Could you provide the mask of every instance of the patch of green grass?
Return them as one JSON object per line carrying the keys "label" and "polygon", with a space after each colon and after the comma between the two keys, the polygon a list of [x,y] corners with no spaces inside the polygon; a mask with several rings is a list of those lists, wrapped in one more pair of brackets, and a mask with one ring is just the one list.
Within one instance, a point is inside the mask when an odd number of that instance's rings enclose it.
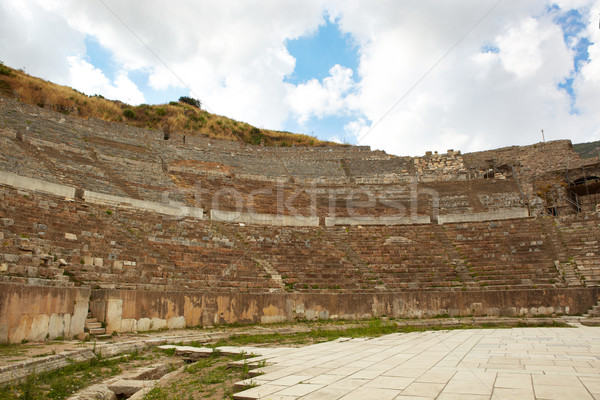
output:
{"label": "patch of green grass", "polygon": [[89,361],[80,363],[74,363],[56,371],[30,375],[23,383],[16,385],[11,385],[0,388],[0,400],[19,399],[29,399],[33,400],[52,399],[64,399],[70,396],[74,393],[94,383],[99,382],[109,377],[117,375],[121,373],[121,366],[127,363],[127,357],[125,357],[125,361],[121,358],[109,359],[103,359],[95,358]]}
{"label": "patch of green grass", "polygon": [[168,400],[169,398],[166,390],[158,387],[155,387],[148,393],[144,396],[144,400]]}

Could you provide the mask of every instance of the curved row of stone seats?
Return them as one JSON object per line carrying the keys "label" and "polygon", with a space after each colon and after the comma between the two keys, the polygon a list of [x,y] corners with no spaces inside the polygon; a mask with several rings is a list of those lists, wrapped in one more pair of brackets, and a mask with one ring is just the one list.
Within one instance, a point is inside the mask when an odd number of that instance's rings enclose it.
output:
{"label": "curved row of stone seats", "polygon": [[322,228],[284,228],[260,229],[256,227],[245,227],[237,232],[242,236],[242,240],[252,244],[248,246],[248,254],[267,270],[273,270],[280,277],[283,289],[287,291],[306,292],[371,292],[376,290],[378,278],[362,265],[351,258],[347,251],[330,231]]}
{"label": "curved row of stone seats", "polygon": [[[348,146],[318,147],[270,148],[190,136],[185,145],[179,139],[181,135],[174,135],[175,139],[168,141],[162,140],[161,132],[143,129],[95,120],[85,120],[22,104],[10,99],[0,98],[0,116],[3,120],[2,129],[23,138],[21,147],[34,146],[35,157],[46,157],[46,167],[60,182],[69,183],[74,172],[91,177],[92,181],[104,178],[106,189],[112,194],[127,187],[114,181],[117,176],[130,186],[142,188],[141,195],[152,196],[154,191],[173,188],[169,174],[171,165],[177,170],[177,161],[188,160],[206,164],[216,164],[236,176],[260,180],[295,182],[302,185],[317,182],[341,185],[405,183],[439,166],[444,175],[451,174],[453,169],[444,165],[442,155],[424,157],[443,161],[434,161],[431,167],[417,171],[415,162],[419,159],[391,156],[379,151],[370,152],[368,148]],[[427,181],[436,180],[435,174]],[[86,189],[98,190],[95,186]],[[462,168],[459,161],[456,168]]]}
{"label": "curved row of stone seats", "polygon": [[585,219],[570,216],[554,219],[559,243],[563,248],[561,253],[562,261],[569,264],[576,270],[576,274],[588,285],[600,285],[600,216],[597,212],[596,214],[588,214]]}
{"label": "curved row of stone seats", "polygon": [[483,222],[476,222],[465,224],[454,224],[444,225],[444,229],[458,252],[464,259],[468,270],[481,286],[492,288],[540,287],[553,287],[564,284],[559,273],[554,264],[556,250],[548,237],[548,233],[534,220],[524,219],[518,220]]}
{"label": "curved row of stone seats", "polygon": [[380,284],[389,290],[420,290],[424,289],[445,290],[468,287],[472,280],[465,276],[462,270],[456,266],[448,245],[439,240],[435,232],[436,227],[428,225],[416,225],[418,226],[360,227],[349,227],[345,233],[341,235],[339,239],[347,242],[352,249],[380,279]]}
{"label": "curved row of stone seats", "polygon": [[[145,290],[213,290],[256,293],[277,291],[322,292],[370,292],[416,290],[462,290],[561,287],[563,283],[554,264],[556,246],[549,238],[550,227],[532,220],[520,220],[446,225],[335,227],[272,227],[248,226],[190,219],[173,219],[154,213],[112,209],[1,186],[0,214],[4,241],[2,279],[27,283],[30,278],[53,279],[84,284],[97,288],[115,288]],[[48,258],[23,256],[19,246],[29,242]],[[583,261],[594,258],[582,247],[573,246],[564,250]],[[575,219],[570,229],[561,229],[562,235],[577,232],[578,223]],[[597,241],[597,228],[587,242]],[[63,259],[67,265],[56,265]]]}
{"label": "curved row of stone seats", "polygon": [[[239,291],[267,290],[275,284],[252,262],[244,257],[243,251],[218,234],[208,225],[169,219],[156,214],[108,210],[98,207],[92,207],[77,201],[69,202],[48,196],[36,194],[24,198],[12,190],[3,190],[3,200],[0,209],[0,216],[12,215],[10,224],[3,228],[3,236],[19,236],[46,241],[49,247],[46,253],[65,260],[64,272],[77,282],[95,287],[120,288],[153,288],[161,290],[174,290],[222,288]],[[20,262],[28,261],[19,256],[8,259],[6,275],[11,276]],[[158,236],[163,230],[171,234],[171,238],[167,240]]]}

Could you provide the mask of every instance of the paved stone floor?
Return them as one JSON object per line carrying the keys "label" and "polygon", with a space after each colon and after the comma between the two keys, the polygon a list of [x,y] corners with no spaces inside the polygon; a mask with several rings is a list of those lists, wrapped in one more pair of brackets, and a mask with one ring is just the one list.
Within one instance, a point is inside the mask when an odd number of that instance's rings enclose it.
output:
{"label": "paved stone floor", "polygon": [[262,356],[251,361],[266,360],[267,366],[260,368],[264,374],[252,378],[253,383],[258,385],[235,395],[235,399],[270,399],[274,400],[309,399],[377,400],[396,399],[400,400],[455,399],[465,400],[594,399],[600,400],[600,328],[579,326],[575,328],[527,328],[437,331],[394,334],[372,339],[344,339],[298,348],[246,349]]}

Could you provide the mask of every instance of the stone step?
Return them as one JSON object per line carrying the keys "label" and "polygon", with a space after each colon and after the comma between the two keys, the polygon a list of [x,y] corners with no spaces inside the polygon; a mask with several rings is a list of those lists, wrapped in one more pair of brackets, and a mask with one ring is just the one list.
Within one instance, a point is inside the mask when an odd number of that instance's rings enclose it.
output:
{"label": "stone step", "polygon": [[89,329],[89,333],[92,335],[102,335],[106,333],[106,329],[104,328],[98,327],[100,328],[93,328]]}
{"label": "stone step", "polygon": [[92,329],[102,328],[102,323],[98,322],[92,322],[90,323],[86,322],[85,326],[89,329],[91,330]]}

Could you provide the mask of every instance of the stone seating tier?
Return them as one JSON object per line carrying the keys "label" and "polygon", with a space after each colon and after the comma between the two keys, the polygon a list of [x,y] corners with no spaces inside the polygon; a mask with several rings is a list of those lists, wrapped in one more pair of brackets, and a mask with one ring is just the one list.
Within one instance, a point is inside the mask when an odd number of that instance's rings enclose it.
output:
{"label": "stone seating tier", "polygon": [[[347,191],[365,189],[378,191],[401,190],[415,179],[425,182],[453,181],[466,179],[486,185],[478,171],[468,173],[459,153],[418,158],[390,156],[380,151],[371,151],[365,147],[345,146],[273,148],[188,136],[185,145],[176,133],[170,141],[163,140],[162,132],[143,129],[91,119],[86,120],[61,114],[0,97],[0,141],[3,150],[0,155],[0,169],[22,175],[103,193],[151,201],[160,201],[166,197],[179,195],[179,190],[191,188],[181,184],[180,178],[193,185],[199,182],[215,189],[224,183],[217,179],[239,181],[241,186],[248,186],[248,180],[257,188],[281,182],[286,183],[293,191],[313,186],[342,188]],[[458,202],[451,200],[450,212],[460,212],[478,207],[470,199]],[[509,191],[503,194],[514,197],[518,190],[513,182]],[[485,205],[490,209],[496,207],[495,197]]]}
{"label": "stone seating tier", "polygon": [[[589,220],[561,219],[556,228],[551,221],[533,219],[456,224],[403,226],[295,227],[246,226],[194,219],[176,219],[152,213],[108,208],[37,193],[31,193],[0,186],[1,280],[35,284],[89,286],[93,288],[112,288],[169,291],[226,291],[246,293],[291,292],[327,293],[369,293],[420,290],[499,290],[525,288],[563,287],[565,283],[553,261],[558,258],[572,258],[589,284],[593,284],[597,270],[597,252],[585,243],[597,243],[600,232],[596,215]],[[586,235],[581,243],[574,239],[579,227],[584,225]],[[553,230],[564,237],[564,244],[551,238]]]}

